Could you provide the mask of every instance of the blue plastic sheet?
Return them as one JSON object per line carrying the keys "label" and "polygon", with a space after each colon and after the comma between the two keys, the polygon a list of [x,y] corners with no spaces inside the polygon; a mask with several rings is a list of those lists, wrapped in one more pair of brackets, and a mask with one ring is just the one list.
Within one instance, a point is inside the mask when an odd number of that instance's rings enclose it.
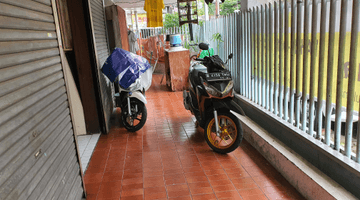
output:
{"label": "blue plastic sheet", "polygon": [[119,48],[115,48],[113,52],[107,59],[102,68],[102,72],[109,78],[111,82],[115,81],[118,76],[119,78],[119,84],[122,88],[126,89],[137,80],[140,76],[142,74],[151,67],[149,63],[145,58],[135,54]]}

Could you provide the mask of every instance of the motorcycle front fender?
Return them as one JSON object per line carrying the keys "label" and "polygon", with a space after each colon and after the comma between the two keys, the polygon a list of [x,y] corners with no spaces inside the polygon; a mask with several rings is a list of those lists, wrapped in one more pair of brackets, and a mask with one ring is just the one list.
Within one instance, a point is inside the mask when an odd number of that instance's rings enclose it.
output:
{"label": "motorcycle front fender", "polygon": [[137,91],[133,91],[130,97],[131,98],[137,98],[138,99],[145,104],[147,104],[146,98],[145,97],[141,92]]}

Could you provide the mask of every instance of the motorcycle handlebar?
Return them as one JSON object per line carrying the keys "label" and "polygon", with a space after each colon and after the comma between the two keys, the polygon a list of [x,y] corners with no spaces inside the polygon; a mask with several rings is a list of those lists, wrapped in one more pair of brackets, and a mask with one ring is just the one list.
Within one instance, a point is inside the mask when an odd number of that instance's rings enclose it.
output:
{"label": "motorcycle handlebar", "polygon": [[197,58],[194,60],[199,61],[205,61],[205,59]]}

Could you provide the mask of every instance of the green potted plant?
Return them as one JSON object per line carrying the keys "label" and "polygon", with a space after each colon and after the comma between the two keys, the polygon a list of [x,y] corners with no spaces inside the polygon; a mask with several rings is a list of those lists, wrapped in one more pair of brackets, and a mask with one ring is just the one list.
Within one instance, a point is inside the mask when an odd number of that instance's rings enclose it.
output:
{"label": "green potted plant", "polygon": [[219,33],[214,33],[212,36],[211,40],[216,42],[217,44],[217,51],[219,51],[219,46],[221,42],[225,42],[222,40],[222,35]]}

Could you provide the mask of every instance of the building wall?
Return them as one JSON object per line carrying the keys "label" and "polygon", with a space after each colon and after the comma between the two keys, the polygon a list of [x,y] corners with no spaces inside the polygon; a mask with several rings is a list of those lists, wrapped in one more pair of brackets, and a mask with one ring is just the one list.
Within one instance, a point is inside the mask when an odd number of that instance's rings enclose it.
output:
{"label": "building wall", "polygon": [[129,51],[129,44],[127,32],[126,16],[126,12],[121,7],[117,6],[118,18],[117,17],[119,24],[120,34],[122,47],[121,48],[125,50]]}
{"label": "building wall", "polygon": [[249,10],[247,9],[252,9],[254,7],[263,5],[270,2],[273,2],[273,0],[241,0],[241,10],[244,11]]}

